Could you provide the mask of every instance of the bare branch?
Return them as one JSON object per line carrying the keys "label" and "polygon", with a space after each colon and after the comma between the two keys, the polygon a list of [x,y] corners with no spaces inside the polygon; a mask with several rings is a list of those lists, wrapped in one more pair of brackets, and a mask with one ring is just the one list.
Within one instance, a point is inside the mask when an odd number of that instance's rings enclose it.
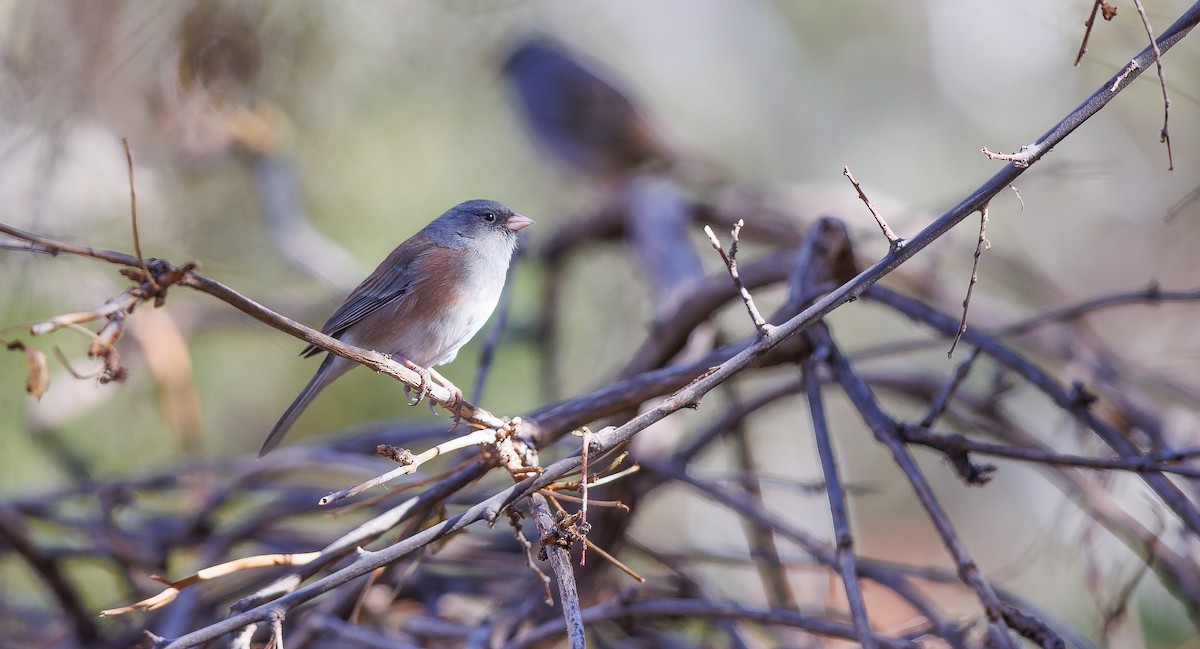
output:
{"label": "bare branch", "polygon": [[743,222],[739,220],[734,226],[731,232],[731,243],[728,252],[725,251],[712,229],[706,225],[704,231],[714,250],[718,253],[725,264],[732,280],[752,320],[754,326],[760,338],[768,334],[772,326],[763,319],[754,303],[751,295],[743,284],[738,271],[736,256],[740,231],[743,226]]}
{"label": "bare branch", "polygon": [[849,166],[843,166],[843,174],[852,184],[858,194],[861,201],[865,204],[891,246],[896,247],[901,242],[900,238],[896,236],[887,223],[879,213],[864,192],[860,184],[854,177],[848,167]]}
{"label": "bare branch", "polygon": [[980,228],[972,266],[968,288],[962,304],[963,310],[959,328],[947,353],[947,358],[952,358],[958,343],[967,328],[967,318],[973,289],[978,281],[978,270],[981,257],[983,252],[991,247],[986,237],[986,229],[988,221],[988,205],[986,204],[980,209]]}
{"label": "bare branch", "polygon": [[137,208],[132,154],[127,138],[122,138],[122,143],[126,157],[130,190],[130,201],[133,241],[135,253],[140,263],[142,270],[156,292],[161,290],[147,266],[141,250],[137,216]]}
{"label": "bare branch", "polygon": [[1160,141],[1166,145],[1169,164],[1168,170],[1174,170],[1173,155],[1169,132],[1168,128],[1170,101],[1165,80],[1165,74],[1161,59],[1161,52],[1154,37],[1153,30],[1150,24],[1141,0],[1133,0],[1138,12],[1154,53],[1154,58],[1163,99],[1164,113],[1163,125],[1160,132]]}

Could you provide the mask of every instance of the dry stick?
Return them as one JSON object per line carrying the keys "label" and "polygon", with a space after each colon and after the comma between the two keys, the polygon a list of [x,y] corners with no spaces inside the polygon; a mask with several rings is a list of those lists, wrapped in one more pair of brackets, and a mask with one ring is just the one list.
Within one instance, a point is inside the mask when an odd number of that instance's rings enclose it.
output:
{"label": "dry stick", "polygon": [[898,433],[898,426],[880,406],[869,387],[840,350],[823,324],[818,324],[809,331],[820,345],[828,349],[827,363],[846,394],[876,438],[890,450],[894,460],[909,482],[955,563],[961,580],[975,591],[989,621],[989,638],[995,646],[1007,649],[1017,649],[1005,621],[1004,606],[991,585],[981,574],[969,552],[958,536],[947,514],[938,501],[930,485]]}
{"label": "dry stick", "polygon": [[[282,614],[304,602],[383,566],[389,565],[432,542],[480,520],[494,521],[501,511],[515,501],[547,486],[580,466],[580,456],[572,455],[547,466],[543,471],[470,507],[462,513],[376,552],[362,552],[358,560],[342,569],[278,599],[181,637],[166,645],[173,649],[194,646],[249,624]],[[765,336],[618,428],[609,427],[596,434],[592,449],[603,453],[629,441],[634,435],[680,409],[697,406],[703,396],[736,374],[749,367],[779,344],[854,295],[862,292],[868,284],[879,278],[868,275],[838,289],[812,307],[783,324],[769,330]],[[257,317],[265,310],[219,284],[209,281],[199,284],[235,301],[238,307]],[[276,316],[269,319],[272,324],[305,334],[307,340],[325,342],[322,336],[288,320],[279,323]],[[340,349],[340,342],[330,338],[339,345],[328,345],[332,349]]]}
{"label": "dry stick", "polygon": [[943,414],[958,388],[965,379],[980,353],[980,348],[975,347],[964,361],[957,365],[951,378],[938,393],[930,404],[926,414],[920,421],[920,426],[927,428],[932,427],[936,420]]}
{"label": "dry stick", "polygon": [[[697,478],[688,474],[683,463],[647,463],[646,469],[666,479],[674,480],[701,493],[711,500],[732,510],[740,516],[749,518],[799,546],[820,565],[833,569],[837,566],[836,551],[794,522],[769,510],[760,503],[717,482]],[[950,630],[939,613],[923,594],[897,579],[893,572],[879,568],[875,563],[860,560],[857,565],[859,576],[876,582],[892,590],[917,612],[928,620],[931,626],[941,632]],[[958,649],[959,645],[954,642],[954,638],[942,634],[944,638]]]}
{"label": "dry stick", "polygon": [[887,223],[879,213],[864,192],[860,184],[854,177],[848,167],[844,166],[843,171],[843,175],[847,177],[857,192],[860,199],[866,206],[872,215],[891,246],[896,247],[903,241],[892,231]]}
{"label": "dry stick", "polygon": [[[1049,398],[1061,409],[1092,431],[1120,456],[1127,458],[1142,456],[1140,449],[1127,437],[1080,402],[1078,395],[1016,352],[990,336],[974,330],[964,333],[964,340],[979,347],[1002,366],[1020,376]],[[868,292],[868,297],[950,336],[956,329],[957,323],[949,315],[942,313],[923,303],[880,286],[872,286]],[[1193,534],[1200,535],[1200,511],[1174,483],[1159,472],[1147,472],[1139,476],[1176,514],[1183,523]]]}
{"label": "dry stick", "polygon": [[843,490],[825,413],[821,392],[821,380],[818,374],[818,363],[814,355],[802,360],[803,381],[808,400],[814,435],[826,488],[834,530],[837,566],[841,576],[857,638],[863,649],[875,649],[877,645],[871,629],[859,584],[853,541],[848,521],[846,495]]}
{"label": "dry stick", "polygon": [[130,200],[133,242],[136,256],[146,277],[156,292],[161,290],[146,264],[141,250],[139,232],[137,219],[134,171],[131,150],[127,138],[121,138],[126,157],[130,190]]}
{"label": "dry stick", "polygon": [[736,257],[740,231],[744,224],[742,220],[738,220],[731,231],[732,239],[728,254],[724,249],[710,226],[704,226],[704,231],[713,249],[717,251],[725,265],[734,284],[751,318],[760,339],[769,332],[772,326],[763,319],[754,303],[751,295],[742,282],[737,266]]}
{"label": "dry stick", "polygon": [[320,557],[321,552],[311,552],[298,554],[274,554],[250,556],[222,563],[202,569],[189,576],[173,581],[158,577],[151,578],[168,587],[155,595],[128,606],[100,611],[100,617],[120,615],[139,610],[153,611],[172,602],[185,587],[220,578],[244,570],[266,567],[303,565]]}
{"label": "dry stick", "polygon": [[540,537],[543,541],[542,547],[556,577],[563,615],[567,629],[570,649],[585,649],[586,645],[583,619],[581,614],[579,597],[573,572],[569,550],[554,543],[545,543],[544,540],[553,536],[556,532],[555,520],[550,511],[546,497],[537,492],[530,497],[534,521]]}
{"label": "dry stick", "polygon": [[547,606],[552,606],[554,602],[551,586],[551,579],[537,564],[535,558],[535,552],[532,545],[523,532],[520,515],[510,510],[510,525],[513,529],[515,538],[522,549],[526,559],[526,565],[542,583],[544,591],[544,601]]}
{"label": "dry stick", "polygon": [[356,495],[373,487],[390,481],[396,478],[414,473],[421,465],[451,451],[471,446],[497,443],[499,434],[497,430],[485,429],[444,442],[416,455],[407,456],[397,460],[402,462],[402,466],[354,486],[331,493],[318,501],[318,505],[324,506]]}
{"label": "dry stick", "polygon": [[[986,183],[908,242],[904,248],[892,251],[881,260],[758,342],[748,347],[716,371],[701,378],[679,392],[665,403],[601,437],[604,442],[621,443],[653,422],[690,403],[719,383],[760,357],[787,337],[822,318],[835,308],[861,294],[872,284],[935,240],[1012,182],[1024,171],[1015,164],[1005,167]],[[344,569],[291,594],[272,604],[233,617],[191,634],[176,642],[176,646],[190,646],[261,619],[263,615],[277,607],[289,608],[358,576],[402,557],[436,538],[478,520],[494,518],[499,509],[518,497],[542,487],[579,465],[576,458],[565,458],[547,468],[544,476],[528,480],[475,505],[462,514],[377,553],[370,554]],[[186,285],[211,294],[232,304],[255,318],[326,349],[357,360],[361,352],[275,314],[243,298],[228,288],[192,273]],[[1111,100],[1113,95],[1102,88],[1036,142],[1028,156],[1026,166],[1033,163]],[[1184,37],[1200,19],[1199,4],[1193,6],[1159,37],[1160,50],[1164,52]],[[396,371],[374,358],[366,358],[374,368]],[[1137,58],[1149,61],[1153,55],[1147,48]],[[16,229],[0,225],[0,232],[11,234]],[[137,264],[124,261],[129,256],[112,253],[122,258],[117,263]],[[417,383],[415,375],[406,379]],[[39,243],[44,241],[19,237]]]}
{"label": "dry stick", "polygon": [[334,541],[321,550],[321,556],[298,569],[284,575],[233,605],[230,609],[235,613],[247,610],[275,598],[295,590],[303,581],[347,554],[379,537],[433,504],[443,501],[447,497],[482,477],[492,467],[480,462],[466,467],[439,481],[418,495],[365,522]]}
{"label": "dry stick", "polygon": [[952,358],[957,345],[967,328],[967,320],[970,302],[974,287],[978,282],[978,271],[981,257],[983,252],[991,247],[986,237],[986,229],[988,221],[989,204],[985,204],[980,210],[980,227],[968,288],[962,304],[963,310],[959,328],[947,353],[947,358]]}
{"label": "dry stick", "polygon": [[1096,16],[1101,6],[1106,0],[1095,0],[1094,4],[1090,13],[1089,17],[1085,23],[1085,32],[1076,58],[1074,64],[1075,68],[1079,66],[1083,57],[1087,51],[1087,46],[1093,27]]}
{"label": "dry stick", "polygon": [[[638,373],[660,368],[684,347],[694,329],[730,300],[739,296],[737,287],[730,282],[727,271],[712,275],[680,288],[671,306],[657,313],[650,327],[651,333],[633,355],[622,376],[627,377]],[[746,289],[754,289],[786,279],[788,270],[796,254],[794,248],[770,253],[739,267],[738,274]]]}
{"label": "dry stick", "polygon": [[421,645],[408,640],[353,624],[327,613],[314,613],[306,616],[305,622],[312,630],[318,633],[325,642],[330,642],[326,638],[332,636],[333,646],[344,647],[358,647],[382,649],[421,649]]}
{"label": "dry stick", "polygon": [[[755,565],[768,598],[768,604],[773,607],[798,609],[797,601],[793,592],[772,531],[748,519],[743,519],[743,525],[752,556],[756,558]],[[722,386],[729,403],[729,410],[742,412],[743,416],[732,419],[732,424],[725,429],[726,436],[732,438],[733,450],[739,469],[737,481],[746,494],[760,503],[765,502],[748,430],[745,424],[745,416],[753,412],[745,409],[736,386],[731,382]]]}
{"label": "dry stick", "polygon": [[1024,447],[978,441],[959,434],[949,434],[935,433],[924,426],[902,425],[901,436],[906,442],[926,446],[948,455],[960,455],[975,453],[1033,463],[1103,470],[1115,470],[1141,473],[1154,472],[1172,473],[1194,479],[1200,479],[1200,467],[1173,466],[1150,454],[1136,457],[1100,458],[1058,453]]}
{"label": "dry stick", "polygon": [[[728,618],[768,624],[791,626],[818,635],[849,640],[855,640],[854,628],[849,625],[787,610],[758,608],[732,602],[686,599],[662,599],[603,604],[583,610],[583,622],[588,623],[610,620],[649,618]],[[558,636],[563,632],[561,621],[553,621],[539,625],[520,638],[503,645],[501,649],[528,649]],[[890,649],[919,649],[920,643],[875,635],[880,646]]]}
{"label": "dry stick", "polygon": [[[1200,300],[1200,290],[1163,290],[1154,283],[1146,289],[1105,294],[1073,304],[1051,307],[1036,315],[1021,319],[991,330],[988,334],[995,337],[1024,335],[1046,324],[1072,320],[1096,311],[1117,306],[1155,304],[1177,302],[1192,302]],[[896,343],[886,343],[858,350],[850,356],[855,361],[892,354],[913,352],[940,346],[942,339],[925,339]]]}
{"label": "dry stick", "polygon": [[[1153,555],[1152,566],[1168,587],[1187,607],[1193,621],[1200,621],[1200,576],[1191,560],[1156,542],[1158,535],[1147,529],[1135,518],[1119,507],[1108,493],[1093,480],[1070,468],[1043,465],[1049,480],[1057,483],[1061,491],[1093,520],[1099,522],[1136,555]],[[1028,448],[1054,456],[1054,450],[1031,434],[1022,430],[1021,425],[986,405],[975,409],[979,416],[971,420],[970,425],[994,437],[1008,441],[1012,448]],[[888,389],[898,390],[905,396],[925,404],[928,399],[926,390],[915,394],[904,386],[893,386]],[[1007,599],[1012,599],[1011,595],[1000,594]]]}
{"label": "dry stick", "polygon": [[1115,306],[1134,304],[1195,301],[1200,299],[1200,289],[1174,291],[1161,289],[1155,282],[1145,289],[1134,291],[1107,294],[1085,300],[1076,304],[1051,308],[1040,314],[1000,327],[991,333],[996,336],[1011,336],[1024,334],[1047,322],[1071,320],[1094,311]]}
{"label": "dry stick", "polygon": [[1164,105],[1164,120],[1160,135],[1160,142],[1165,143],[1167,148],[1169,164],[1169,171],[1174,169],[1172,148],[1168,129],[1169,111],[1171,103],[1166,86],[1164,69],[1161,60],[1161,53],[1155,40],[1153,32],[1141,0],[1133,0],[1155,55],[1154,59],[1160,84]]}
{"label": "dry stick", "polygon": [[[1200,2],[1190,7],[1149,46],[1132,59],[1126,68],[1112,78],[1062,121],[1032,144],[1021,147],[1020,152],[1009,156],[994,154],[983,148],[983,152],[990,157],[1009,160],[1012,166],[1001,171],[993,179],[1004,176],[1009,178],[1009,185],[1020,174],[1020,170],[1026,168],[1041,158],[1056,144],[1100,109],[1141,74],[1150,62],[1160,60],[1162,55],[1190,32],[1200,19]],[[966,203],[972,203],[976,211],[999,191],[997,189],[984,198],[978,191],[951,211],[956,211]]]}

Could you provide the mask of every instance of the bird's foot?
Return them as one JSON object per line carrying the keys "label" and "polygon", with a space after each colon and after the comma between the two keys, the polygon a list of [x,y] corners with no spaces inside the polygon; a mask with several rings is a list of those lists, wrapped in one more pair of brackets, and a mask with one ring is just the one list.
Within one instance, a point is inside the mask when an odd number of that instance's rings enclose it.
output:
{"label": "bird's foot", "polygon": [[[466,402],[463,394],[461,390],[451,382],[435,370],[430,369],[430,373],[435,380],[449,391],[451,396],[449,409],[453,415],[453,421],[456,427],[461,420],[463,407]],[[439,414],[433,409],[433,405],[431,402],[429,406],[432,413],[436,416]]]}
{"label": "bird's foot", "polygon": [[[415,406],[427,397],[430,391],[431,374],[431,370],[417,365],[405,359],[403,364],[407,367],[418,373],[420,377],[420,382],[417,388],[417,394],[415,398],[410,398],[409,406]],[[410,389],[407,383],[404,387],[406,396],[411,397]]]}

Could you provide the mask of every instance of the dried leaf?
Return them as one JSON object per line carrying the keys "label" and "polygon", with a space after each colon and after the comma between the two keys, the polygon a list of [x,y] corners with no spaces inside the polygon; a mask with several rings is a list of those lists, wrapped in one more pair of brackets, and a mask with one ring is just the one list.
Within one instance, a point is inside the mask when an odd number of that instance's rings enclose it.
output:
{"label": "dried leaf", "polygon": [[26,346],[18,340],[7,345],[8,350],[22,350],[25,354],[27,369],[27,379],[25,388],[28,393],[39,399],[48,390],[50,383],[50,371],[47,356],[41,350]]}

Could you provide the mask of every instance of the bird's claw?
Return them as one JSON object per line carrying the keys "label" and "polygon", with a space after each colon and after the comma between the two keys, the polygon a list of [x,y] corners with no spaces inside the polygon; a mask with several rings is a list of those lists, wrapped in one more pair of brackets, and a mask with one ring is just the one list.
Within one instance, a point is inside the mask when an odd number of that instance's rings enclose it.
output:
{"label": "bird's claw", "polygon": [[[430,370],[414,365],[410,367],[420,375],[420,382],[417,388],[417,393],[416,397],[411,399],[409,403],[410,406],[415,406],[427,397],[430,392],[430,383],[431,379]],[[405,390],[406,396],[410,395],[409,386],[405,385]]]}

